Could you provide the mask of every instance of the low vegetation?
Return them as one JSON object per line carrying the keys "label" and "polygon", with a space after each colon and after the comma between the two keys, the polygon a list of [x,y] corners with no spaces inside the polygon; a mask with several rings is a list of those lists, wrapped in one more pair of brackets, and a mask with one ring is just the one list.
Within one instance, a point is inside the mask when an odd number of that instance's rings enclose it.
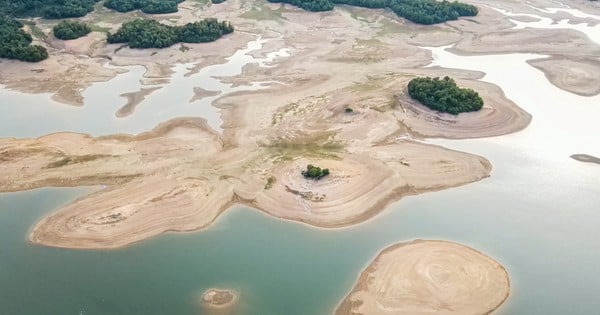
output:
{"label": "low vegetation", "polygon": [[419,24],[435,24],[457,19],[462,16],[475,16],[479,12],[475,6],[454,1],[455,2],[431,0],[268,0],[269,2],[280,3],[288,3],[296,6],[308,11],[328,11],[332,10],[335,4],[356,6],[366,8],[383,9],[388,8],[398,16]]}
{"label": "low vegetation", "polygon": [[136,10],[140,10],[145,13],[150,14],[159,14],[174,13],[178,11],[178,4],[184,0],[107,0],[103,3],[105,7],[119,12],[128,12]]}
{"label": "low vegetation", "polygon": [[330,174],[329,169],[325,168],[326,169],[322,169],[319,167],[311,165],[313,164],[308,164],[310,165],[307,165],[307,169],[301,172],[304,177],[306,178],[318,180]]}
{"label": "low vegetation", "polygon": [[30,62],[37,62],[48,58],[48,52],[44,47],[37,45],[30,45],[32,41],[32,37],[22,29],[23,25],[19,22],[6,16],[0,15],[0,58],[4,58],[13,59]]}
{"label": "low vegetation", "polygon": [[62,21],[53,27],[53,32],[56,38],[64,40],[70,40],[79,38],[88,34],[92,31],[91,27],[84,23],[77,21]]}
{"label": "low vegetation", "polygon": [[234,28],[229,22],[220,22],[215,19],[211,18],[181,26],[169,26],[150,19],[138,19],[124,23],[116,33],[112,34],[108,34],[107,39],[108,43],[127,43],[130,48],[164,48],[180,42],[187,43],[198,43],[214,41],[226,34],[233,32]]}
{"label": "low vegetation", "polygon": [[464,112],[468,112],[477,111],[481,109],[483,105],[483,101],[476,91],[471,89],[463,88],[459,88],[453,79],[446,76],[443,79],[426,77],[412,79],[408,85],[408,92],[411,97],[431,109],[441,112],[449,113],[455,115]]}

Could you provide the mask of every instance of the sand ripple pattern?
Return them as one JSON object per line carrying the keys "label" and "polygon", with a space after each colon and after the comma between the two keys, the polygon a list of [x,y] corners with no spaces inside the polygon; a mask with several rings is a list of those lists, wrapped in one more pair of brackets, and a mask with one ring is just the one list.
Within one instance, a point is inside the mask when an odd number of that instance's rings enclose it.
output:
{"label": "sand ripple pattern", "polygon": [[441,241],[417,240],[407,243],[396,244],[382,251],[361,275],[354,289],[343,301],[336,312],[337,315],[350,314],[488,314],[499,307],[509,295],[509,281],[507,272],[502,266],[491,258],[471,248],[453,242]]}

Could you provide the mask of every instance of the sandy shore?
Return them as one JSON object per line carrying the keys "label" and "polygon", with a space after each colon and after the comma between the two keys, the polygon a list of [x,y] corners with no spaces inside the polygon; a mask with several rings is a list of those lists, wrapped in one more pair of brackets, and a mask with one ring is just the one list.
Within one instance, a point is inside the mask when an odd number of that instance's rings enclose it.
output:
{"label": "sandy shore", "polygon": [[594,96],[600,93],[600,66],[600,60],[591,58],[584,58],[576,59],[565,57],[556,56],[551,58],[532,60],[528,61],[529,64],[543,71],[550,82],[563,90],[583,96]]}
{"label": "sandy shore", "polygon": [[238,293],[234,291],[225,289],[218,289],[212,288],[205,291],[202,295],[200,299],[201,309],[203,310],[203,314],[214,315],[229,315],[236,314],[239,297]]}
{"label": "sandy shore", "polygon": [[460,244],[444,241],[417,240],[412,242],[395,244],[383,250],[361,274],[355,286],[338,307],[335,314],[378,314],[405,314],[409,315],[424,314],[489,314],[500,306],[508,297],[510,288],[508,274],[500,264],[482,253]]}

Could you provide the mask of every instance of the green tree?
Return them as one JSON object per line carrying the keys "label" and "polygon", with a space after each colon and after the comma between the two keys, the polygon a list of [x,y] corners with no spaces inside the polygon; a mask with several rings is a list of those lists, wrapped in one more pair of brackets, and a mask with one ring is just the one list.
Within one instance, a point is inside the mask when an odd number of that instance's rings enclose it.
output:
{"label": "green tree", "polygon": [[53,32],[55,37],[64,40],[70,40],[78,38],[86,35],[91,32],[91,28],[87,24],[77,21],[62,21],[53,27]]}
{"label": "green tree", "polygon": [[443,79],[426,77],[412,79],[408,85],[408,92],[411,97],[426,106],[436,111],[449,113],[455,115],[464,112],[468,112],[477,111],[481,109],[484,103],[478,93],[471,89],[463,88],[459,88],[451,77],[446,76]]}

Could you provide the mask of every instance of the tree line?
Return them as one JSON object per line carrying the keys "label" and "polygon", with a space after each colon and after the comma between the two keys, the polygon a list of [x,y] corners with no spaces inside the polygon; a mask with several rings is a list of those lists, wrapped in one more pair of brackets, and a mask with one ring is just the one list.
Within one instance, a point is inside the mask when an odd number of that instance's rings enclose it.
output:
{"label": "tree line", "polygon": [[184,0],[107,0],[103,3],[105,7],[120,12],[127,12],[135,10],[140,10],[145,13],[150,14],[160,14],[173,13],[178,11],[177,5]]}
{"label": "tree line", "polygon": [[4,58],[13,59],[30,62],[37,62],[46,59],[48,56],[48,52],[44,47],[37,45],[31,45],[32,39],[31,35],[22,30],[23,25],[19,22],[11,18],[4,15],[0,15],[0,58]]}
{"label": "tree line", "polygon": [[12,17],[41,17],[49,19],[55,19],[81,17],[94,10],[94,4],[99,0],[0,0],[0,14],[6,15]]}
{"label": "tree line", "polygon": [[484,103],[481,97],[474,90],[466,88],[459,88],[451,77],[445,76],[443,79],[426,77],[412,79],[408,84],[408,92],[410,97],[418,101],[429,108],[438,111],[456,115],[463,112],[468,112],[477,111],[481,109]]}
{"label": "tree line", "polygon": [[433,0],[268,0],[269,2],[278,3],[288,3],[308,11],[328,11],[332,10],[335,4],[346,5],[369,8],[380,9],[388,8],[398,16],[419,24],[434,24],[457,19],[462,16],[476,16],[479,10],[474,6],[455,1],[451,2],[445,0],[441,1]]}
{"label": "tree line", "polygon": [[150,19],[137,19],[125,23],[113,34],[108,34],[107,39],[108,43],[127,43],[130,48],[164,48],[180,42],[189,43],[198,43],[214,41],[226,34],[232,33],[234,29],[230,23],[224,21],[220,22],[216,19],[211,18],[180,26],[169,26]]}

